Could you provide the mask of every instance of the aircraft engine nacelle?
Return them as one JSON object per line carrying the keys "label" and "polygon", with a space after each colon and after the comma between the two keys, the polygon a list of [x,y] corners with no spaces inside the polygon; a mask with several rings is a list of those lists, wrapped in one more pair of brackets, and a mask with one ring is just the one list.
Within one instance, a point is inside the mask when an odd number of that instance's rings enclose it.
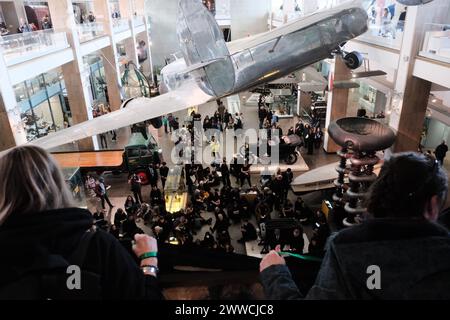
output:
{"label": "aircraft engine nacelle", "polygon": [[208,94],[215,97],[220,97],[232,92],[235,84],[235,71],[223,34],[214,17],[199,0],[179,0],[179,7],[177,31],[182,53],[187,66],[203,91]]}

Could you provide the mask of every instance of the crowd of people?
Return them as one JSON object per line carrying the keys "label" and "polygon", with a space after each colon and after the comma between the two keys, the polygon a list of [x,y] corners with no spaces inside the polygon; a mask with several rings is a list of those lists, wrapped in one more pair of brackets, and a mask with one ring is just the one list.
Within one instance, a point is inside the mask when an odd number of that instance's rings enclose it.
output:
{"label": "crowd of people", "polygon": [[[140,175],[134,172],[128,179],[129,193],[123,206],[116,211],[112,219],[102,210],[92,213],[82,209],[74,209],[69,190],[57,165],[48,153],[36,146],[24,146],[15,148],[3,155],[0,164],[0,232],[0,246],[4,255],[0,267],[0,297],[22,296],[24,292],[41,296],[39,290],[33,290],[33,279],[46,270],[31,275],[21,272],[26,264],[31,271],[42,265],[29,265],[29,261],[44,261],[59,255],[69,266],[81,243],[86,243],[90,248],[81,264],[90,275],[89,281],[100,281],[95,297],[114,298],[162,298],[156,284],[158,244],[175,243],[185,247],[200,247],[217,252],[230,253],[235,251],[231,226],[239,227],[241,232],[240,243],[259,240],[266,255],[261,262],[261,281],[268,299],[395,299],[437,298],[448,297],[449,246],[448,219],[439,218],[447,198],[448,178],[441,165],[447,149],[444,142],[437,151],[439,159],[429,155],[410,153],[394,155],[385,161],[378,178],[369,191],[367,198],[368,216],[360,225],[345,229],[331,236],[327,218],[319,211],[314,213],[299,196],[293,204],[289,195],[289,186],[293,178],[292,170],[279,171],[254,184],[249,176],[251,165],[223,161],[209,165],[190,164],[183,166],[190,200],[186,207],[175,213],[166,212],[164,186],[169,173],[167,163],[149,168],[151,192],[144,195]],[[280,251],[304,254],[304,225],[311,225],[313,231],[308,250],[309,255],[324,258],[314,286],[309,292],[300,292],[289,272]],[[93,196],[98,197],[104,209],[106,203],[113,207],[108,197],[108,187],[102,177],[87,176],[87,185]],[[368,263],[378,265],[383,271],[383,278],[389,285],[376,291],[365,286]],[[291,219],[299,223],[287,234],[277,228],[269,235],[263,236],[263,226],[275,218]],[[141,269],[114,237],[122,242],[134,240],[133,251],[140,262]],[[44,298],[60,297],[69,291],[44,293]],[[145,234],[143,224],[151,228],[154,238]],[[28,254],[22,258],[16,254],[25,250]],[[86,298],[94,293],[83,290]],[[127,281],[116,281],[118,275]],[[20,281],[24,277],[31,277],[29,281]],[[201,238],[197,237],[200,231],[204,233]]]}
{"label": "crowd of people", "polygon": [[[216,159],[211,165],[191,164],[184,164],[185,183],[189,197],[188,206],[178,212],[170,213],[166,211],[164,186],[169,171],[165,161],[160,165],[151,165],[148,172],[151,190],[148,195],[142,194],[142,180],[137,173],[132,173],[128,180],[130,190],[123,207],[116,211],[110,230],[118,238],[133,238],[134,234],[144,233],[138,225],[140,220],[151,229],[156,239],[161,243],[176,242],[183,246],[200,246],[210,249],[230,253],[234,251],[230,229],[233,226],[243,234],[237,242],[243,243],[259,239],[258,244],[262,246],[262,253],[266,253],[277,245],[281,245],[297,253],[303,253],[304,246],[303,225],[313,225],[313,237],[310,242],[308,251],[319,256],[323,255],[324,246],[330,231],[322,214],[313,212],[299,196],[293,203],[288,197],[290,185],[293,180],[293,173],[291,169],[263,175],[257,183],[253,183],[251,177],[251,163],[242,159],[242,155],[236,155],[230,162],[227,158]],[[207,134],[209,129],[226,130],[236,130],[244,127],[242,114],[237,113],[233,115],[228,112],[221,101],[217,102],[217,110],[213,115],[204,117],[195,111],[191,113],[189,119],[182,124],[186,136],[182,138],[184,145],[195,140],[195,121],[202,123],[202,135],[213,146],[216,138]],[[288,234],[278,238],[260,235],[261,225],[273,218],[291,218],[298,222],[297,227]],[[104,209],[109,200],[103,181],[88,177],[88,184],[92,195],[99,198]],[[179,119],[170,114],[163,117],[163,124],[167,133],[180,128]],[[291,133],[302,135],[310,130],[310,125],[300,122]],[[107,228],[106,214],[97,212],[99,226]],[[203,228],[202,237],[196,236]],[[278,123],[274,123],[274,128],[279,128]],[[209,227],[205,233],[204,225]],[[216,151],[212,148],[213,156]],[[306,135],[306,142],[310,138]]]}

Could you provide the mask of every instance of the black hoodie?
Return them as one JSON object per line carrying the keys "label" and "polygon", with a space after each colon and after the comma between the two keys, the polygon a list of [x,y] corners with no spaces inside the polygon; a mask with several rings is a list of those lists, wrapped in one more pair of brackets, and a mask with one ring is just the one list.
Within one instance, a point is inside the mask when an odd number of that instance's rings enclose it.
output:
{"label": "black hoodie", "polygon": [[[426,299],[450,299],[450,238],[447,229],[423,219],[387,219],[371,219],[359,225],[344,230],[330,237],[327,252],[322,264],[314,286],[306,296],[302,295],[293,282],[289,271],[285,265],[270,266],[260,274],[268,299],[299,299],[303,298],[315,300],[322,299],[384,299],[388,300],[401,299],[409,300]],[[381,288],[374,289],[368,287],[367,283],[373,271],[368,271],[370,266],[379,266],[380,272]]]}
{"label": "black hoodie", "polygon": [[[37,213],[29,215],[11,215],[0,228],[0,287],[6,284],[19,279],[25,275],[34,261],[49,253],[61,255],[67,260],[77,247],[82,235],[93,226],[93,215],[87,210],[75,208],[70,208]],[[93,272],[101,276],[102,299],[161,299],[162,295],[157,286],[156,278],[144,275],[133,258],[115,238],[103,231],[97,231],[91,239],[82,270]]]}

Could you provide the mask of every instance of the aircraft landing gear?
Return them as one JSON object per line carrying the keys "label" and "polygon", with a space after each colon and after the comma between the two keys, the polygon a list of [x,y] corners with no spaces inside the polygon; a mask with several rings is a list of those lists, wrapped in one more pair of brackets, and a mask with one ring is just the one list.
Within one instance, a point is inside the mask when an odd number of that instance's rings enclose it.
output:
{"label": "aircraft landing gear", "polygon": [[361,53],[355,51],[345,55],[344,59],[346,64],[348,68],[354,70],[358,68],[363,64],[364,60],[364,58]]}

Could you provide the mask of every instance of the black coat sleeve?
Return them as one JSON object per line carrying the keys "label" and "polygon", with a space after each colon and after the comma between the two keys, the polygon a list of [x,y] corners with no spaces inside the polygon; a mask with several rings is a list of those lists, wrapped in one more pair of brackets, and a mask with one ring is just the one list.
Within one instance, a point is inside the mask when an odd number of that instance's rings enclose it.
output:
{"label": "black coat sleeve", "polygon": [[302,294],[301,294],[293,280],[290,272],[286,265],[275,265],[268,268],[261,272],[260,277],[262,285],[263,285],[265,294],[267,299],[274,300],[298,300],[303,298]]}
{"label": "black coat sleeve", "polygon": [[163,299],[162,293],[158,286],[157,279],[152,276],[144,275],[131,255],[119,241],[108,234],[104,232],[97,232],[95,247],[90,250],[88,258],[92,261],[97,261],[97,269],[101,273],[102,298],[107,299],[123,299],[130,300],[134,299],[145,300],[159,300]]}

